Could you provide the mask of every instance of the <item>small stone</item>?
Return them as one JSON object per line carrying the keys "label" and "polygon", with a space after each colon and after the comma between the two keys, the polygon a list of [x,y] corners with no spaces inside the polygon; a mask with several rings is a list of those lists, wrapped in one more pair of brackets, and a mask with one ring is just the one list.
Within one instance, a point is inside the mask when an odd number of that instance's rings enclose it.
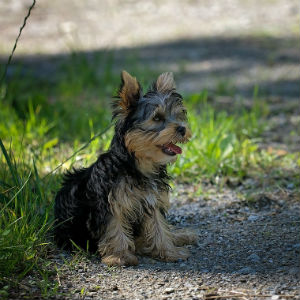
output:
{"label": "small stone", "polygon": [[288,272],[290,275],[294,275],[299,276],[300,274],[300,268],[298,267],[293,267],[291,268],[290,268]]}
{"label": "small stone", "polygon": [[254,222],[258,220],[259,218],[259,216],[255,215],[251,215],[248,217],[248,221]]}
{"label": "small stone", "polygon": [[256,254],[254,253],[250,255],[247,257],[247,260],[251,260],[249,261],[256,263],[260,261],[260,257]]}
{"label": "small stone", "polygon": [[174,288],[166,288],[164,291],[165,294],[169,294],[174,293]]}
{"label": "small stone", "polygon": [[250,267],[245,267],[241,269],[236,272],[236,273],[240,274],[245,275],[253,273],[255,273],[255,271]]}
{"label": "small stone", "polygon": [[272,295],[271,300],[277,300],[281,297],[279,295]]}
{"label": "small stone", "polygon": [[298,244],[294,244],[293,247],[295,249],[300,249],[300,243],[296,243]]}

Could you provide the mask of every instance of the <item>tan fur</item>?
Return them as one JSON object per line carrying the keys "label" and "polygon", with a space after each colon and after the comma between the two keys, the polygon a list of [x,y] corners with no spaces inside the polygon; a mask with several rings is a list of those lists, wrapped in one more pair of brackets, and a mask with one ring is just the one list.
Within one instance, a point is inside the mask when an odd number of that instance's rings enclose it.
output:
{"label": "tan fur", "polygon": [[156,82],[156,87],[158,91],[159,92],[163,94],[171,92],[171,91],[176,89],[175,81],[174,80],[173,73],[169,72],[165,72],[167,73],[162,73],[158,78]]}
{"label": "tan fur", "polygon": [[178,124],[172,123],[158,134],[152,132],[148,133],[140,129],[134,130],[126,134],[125,139],[125,143],[126,147],[130,152],[134,153],[136,158],[138,162],[138,166],[141,172],[146,175],[150,174],[156,171],[157,165],[171,163],[175,161],[177,157],[175,156],[169,156],[163,153],[160,146],[167,144],[171,142],[186,142],[190,138],[191,134],[190,130],[187,128],[185,136],[181,137],[177,136],[176,131]]}
{"label": "tan fur", "polygon": [[[112,217],[109,223],[105,234],[98,246],[103,262],[109,265],[134,265],[138,263],[135,252],[145,254],[168,261],[175,261],[179,259],[185,259],[189,256],[188,250],[184,248],[176,247],[177,243],[183,245],[189,238],[181,233],[177,235],[171,232],[169,226],[159,210],[163,209],[165,212],[169,207],[168,191],[158,191],[155,182],[148,190],[142,191],[135,187],[129,178],[125,178],[109,196],[109,202],[111,207]],[[141,235],[134,241],[133,233],[129,222],[142,219]],[[149,208],[146,215],[143,209],[145,206]]]}
{"label": "tan fur", "polygon": [[137,101],[136,97],[139,93],[140,87],[138,82],[136,78],[131,76],[128,72],[124,71],[123,70],[121,75],[124,83],[120,91],[119,92],[119,96],[121,100],[119,104],[123,112],[127,112],[127,111],[131,105],[135,104],[136,100]]}
{"label": "tan fur", "polygon": [[176,247],[174,243],[174,237],[165,219],[162,215],[158,209],[155,209],[150,216],[145,214],[145,216],[142,229],[142,233],[139,239],[136,240],[136,248],[139,253],[149,255],[162,260],[169,261],[176,261],[179,259],[187,259],[189,256],[189,251],[185,248],[180,247]]}
{"label": "tan fur", "polygon": [[169,205],[168,201],[167,192],[159,192],[155,184],[151,185],[151,190],[141,190],[136,187],[130,178],[124,178],[118,185],[116,189],[108,196],[112,214],[113,215],[109,223],[104,237],[98,245],[98,249],[102,257],[103,262],[110,265],[131,265],[138,261],[134,255],[135,250],[135,246],[130,222],[143,219],[145,214],[143,207],[147,207],[151,210],[154,210],[156,206],[167,210]]}
{"label": "tan fur", "polygon": [[177,246],[181,246],[185,245],[194,244],[198,241],[198,236],[195,232],[184,229],[180,229],[173,232],[174,242],[174,244]]}
{"label": "tan fur", "polygon": [[113,215],[109,223],[104,237],[98,245],[98,249],[102,257],[102,261],[107,264],[112,265],[124,265],[131,264],[133,260],[133,254],[135,250],[135,246],[133,240],[131,229],[125,218],[122,217],[122,215]]}
{"label": "tan fur", "polygon": [[117,254],[108,255],[102,258],[102,262],[107,265],[110,266],[127,266],[138,265],[138,261],[137,257],[130,252],[128,251],[124,251],[123,253]]}

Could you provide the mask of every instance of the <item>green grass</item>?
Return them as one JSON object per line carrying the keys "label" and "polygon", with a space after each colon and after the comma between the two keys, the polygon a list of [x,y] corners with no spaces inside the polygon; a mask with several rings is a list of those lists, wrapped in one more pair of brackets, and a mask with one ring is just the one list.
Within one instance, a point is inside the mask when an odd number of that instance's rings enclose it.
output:
{"label": "green grass", "polygon": [[[91,60],[75,53],[60,65],[57,77],[48,79],[37,79],[30,76],[16,75],[5,87],[1,87],[0,112],[0,136],[1,140],[0,167],[0,296],[8,296],[7,290],[15,286],[30,272],[39,278],[37,285],[42,296],[46,297],[57,292],[57,283],[53,278],[58,271],[48,258],[54,247],[52,243],[51,230],[53,222],[53,200],[60,183],[61,173],[72,166],[86,166],[94,161],[99,152],[105,151],[109,146],[113,131],[111,129],[93,140],[86,148],[74,155],[56,171],[47,176],[57,166],[96,134],[108,126],[111,118],[109,102],[119,84],[119,75],[112,72],[113,58],[108,54],[96,56]],[[198,94],[186,95],[185,102],[188,109],[190,123],[193,134],[192,141],[183,146],[183,153],[174,165],[169,167],[170,172],[177,180],[194,183],[203,179],[218,182],[217,178],[236,177],[241,179],[252,174],[256,170],[267,169],[278,163],[278,157],[259,149],[258,144],[266,124],[266,106],[255,90],[253,105],[249,110],[238,107],[230,112],[216,110],[215,106],[209,101],[208,93],[204,91]],[[143,79],[142,83],[148,82],[158,75],[150,71],[141,69],[133,63],[130,72]],[[286,167],[293,162],[293,167],[300,167],[299,156],[285,156]],[[228,93],[225,84],[218,86],[216,94]],[[97,64],[103,65],[102,71],[98,73]],[[234,93],[234,88],[230,88],[230,94]]]}
{"label": "green grass", "polygon": [[208,104],[207,97],[207,92],[201,94],[191,95],[186,101],[189,112],[189,120],[193,134],[191,142],[186,145],[184,155],[180,156],[175,165],[170,168],[172,172],[178,176],[190,178],[193,177],[208,178],[210,179],[217,176],[235,176],[242,177],[246,175],[248,167],[256,165],[257,155],[257,141],[264,128],[263,113],[264,110],[259,108],[262,105],[255,101],[251,111],[239,111],[230,115],[225,111],[217,112],[212,105]]}

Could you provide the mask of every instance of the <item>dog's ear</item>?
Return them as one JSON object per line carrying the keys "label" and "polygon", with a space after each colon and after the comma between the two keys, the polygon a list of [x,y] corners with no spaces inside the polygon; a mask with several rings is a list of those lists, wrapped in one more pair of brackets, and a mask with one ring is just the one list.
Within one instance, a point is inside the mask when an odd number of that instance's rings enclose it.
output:
{"label": "dog's ear", "polygon": [[167,94],[172,92],[175,91],[176,87],[174,79],[173,74],[172,72],[166,72],[159,75],[159,76],[153,86],[154,90],[158,92],[163,94]]}
{"label": "dog's ear", "polygon": [[114,114],[115,116],[119,115],[126,116],[137,104],[141,96],[142,92],[141,86],[135,77],[132,77],[128,72],[124,71],[122,71],[121,76],[121,85],[118,92],[118,96],[119,100],[115,103],[114,104]]}

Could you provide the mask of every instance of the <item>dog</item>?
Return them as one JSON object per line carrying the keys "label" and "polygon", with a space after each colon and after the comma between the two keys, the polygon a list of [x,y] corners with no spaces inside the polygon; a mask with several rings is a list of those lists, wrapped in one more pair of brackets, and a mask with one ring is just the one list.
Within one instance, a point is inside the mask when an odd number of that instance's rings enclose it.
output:
{"label": "dog", "polygon": [[110,266],[117,265],[138,265],[137,254],[150,256],[160,260],[173,262],[180,259],[184,260],[189,257],[189,251],[182,245],[195,243],[198,237],[195,233],[183,230],[173,231],[165,218],[170,205],[168,196],[170,189],[169,183],[170,178],[167,172],[167,164],[174,162],[176,157],[183,152],[177,143],[185,143],[191,138],[191,132],[187,123],[187,112],[184,106],[182,97],[176,90],[173,74],[169,72],[161,74],[144,95],[136,78],[124,71],[121,74],[121,85],[117,96],[114,100],[112,106],[115,131],[109,150],[98,157],[97,161],[87,168],[74,170],[65,174],[62,187],[57,194],[55,200],[55,240],[60,247],[67,247],[74,243],[79,246],[84,248],[88,246],[91,251],[98,251],[104,263]]}

